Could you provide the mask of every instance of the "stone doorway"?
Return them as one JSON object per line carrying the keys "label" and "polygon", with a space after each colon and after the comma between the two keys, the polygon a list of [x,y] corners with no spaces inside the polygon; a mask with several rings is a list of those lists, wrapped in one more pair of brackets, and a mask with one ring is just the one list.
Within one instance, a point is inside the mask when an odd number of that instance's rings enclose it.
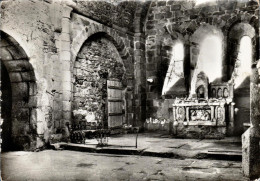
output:
{"label": "stone doorway", "polygon": [[36,109],[37,105],[36,92],[36,81],[33,68],[25,52],[17,42],[11,37],[5,33],[1,32],[0,52],[1,70],[1,118],[3,122],[2,125],[2,147],[3,151],[22,150],[32,150],[36,145],[37,126],[36,125]]}
{"label": "stone doorway", "polygon": [[107,87],[107,81],[110,79],[116,79],[121,82],[124,82],[125,78],[125,68],[122,60],[117,49],[114,44],[109,37],[101,33],[97,33],[88,38],[86,42],[83,45],[76,58],[75,65],[74,63],[73,80],[74,87],[73,94],[73,102],[72,106],[73,112],[73,124],[87,124],[89,129],[95,129],[95,125],[101,126],[105,128],[109,127],[108,118],[108,104],[107,100],[108,96]]}

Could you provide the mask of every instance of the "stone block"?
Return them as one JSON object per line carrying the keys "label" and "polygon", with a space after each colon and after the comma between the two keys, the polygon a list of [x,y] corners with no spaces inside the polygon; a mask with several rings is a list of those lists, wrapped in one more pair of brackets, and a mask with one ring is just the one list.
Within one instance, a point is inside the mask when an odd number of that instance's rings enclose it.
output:
{"label": "stone block", "polygon": [[172,18],[173,17],[173,13],[168,11],[168,12],[165,13],[164,17],[167,18]]}
{"label": "stone block", "polygon": [[147,93],[147,97],[148,101],[150,99],[156,99],[157,98],[157,94],[154,92],[149,92]]}
{"label": "stone block", "polygon": [[28,102],[23,100],[23,97],[13,97],[12,105],[12,109],[15,110],[22,108],[28,108]]}
{"label": "stone block", "polygon": [[32,82],[34,83],[30,82],[29,85],[29,95],[31,96],[32,95],[36,95],[37,93],[37,87],[36,83]]}
{"label": "stone block", "polygon": [[259,178],[260,172],[260,145],[259,147],[260,137],[255,136],[252,128],[249,128],[242,136],[242,168],[243,174],[251,179],[255,179]]}
{"label": "stone block", "polygon": [[71,111],[63,111],[63,119],[66,121],[70,121],[71,119]]}
{"label": "stone block", "polygon": [[5,63],[6,69],[7,67],[8,72],[22,72],[26,71],[33,70],[33,69],[29,62],[27,61],[29,60],[16,60],[14,61],[6,61]]}
{"label": "stone block", "polygon": [[151,29],[147,29],[147,31],[146,31],[148,35],[152,35],[150,36],[155,35],[157,34],[157,31],[154,29],[149,30]]}
{"label": "stone block", "polygon": [[[70,51],[70,42],[68,42],[64,41],[66,42],[61,42],[60,48],[61,52],[64,51]],[[67,59],[66,58],[66,60],[67,60]]]}
{"label": "stone block", "polygon": [[66,18],[62,18],[61,22],[62,28],[62,33],[68,33],[69,35],[70,31],[70,20]]}
{"label": "stone block", "polygon": [[176,11],[181,10],[181,5],[172,5],[171,7],[171,11]]}
{"label": "stone block", "polygon": [[3,60],[12,60],[13,59],[12,56],[6,48],[1,48],[0,51],[0,59]]}
{"label": "stone block", "polygon": [[22,82],[22,78],[20,73],[18,72],[11,72],[9,73],[10,81],[13,82]]}
{"label": "stone block", "polygon": [[27,56],[20,46],[18,45],[17,47],[13,46],[8,46],[7,48],[8,50],[11,54],[13,58],[13,59],[17,60],[21,59],[25,59],[29,58]]}
{"label": "stone block", "polygon": [[21,72],[21,76],[23,81],[26,82],[28,82],[35,81],[35,77],[33,72],[31,71],[27,72]]}
{"label": "stone block", "polygon": [[62,41],[70,42],[70,34],[68,33],[62,32],[64,33],[61,33],[60,37],[60,41],[61,41],[64,42]]}
{"label": "stone block", "polygon": [[135,45],[135,49],[145,49],[145,47],[144,43],[143,43],[139,41],[140,42],[136,42]]}
{"label": "stone block", "polygon": [[157,64],[155,63],[148,63],[146,66],[146,70],[149,71],[153,71],[157,70]]}
{"label": "stone block", "polygon": [[29,96],[28,107],[31,107],[32,108],[37,106],[37,96]]}
{"label": "stone block", "polygon": [[158,8],[159,7],[162,6],[166,6],[166,1],[160,1],[158,2],[157,3]]}
{"label": "stone block", "polygon": [[12,91],[12,96],[15,97],[26,97],[30,96],[28,94],[29,91],[28,90],[28,84],[24,82],[19,82],[21,83],[11,83]]}
{"label": "stone block", "polygon": [[54,123],[54,128],[61,128],[60,125],[60,120],[56,120]]}
{"label": "stone block", "polygon": [[69,101],[62,101],[62,107],[63,111],[71,111],[71,102]]}
{"label": "stone block", "polygon": [[63,101],[70,101],[72,96],[72,94],[71,90],[63,90],[62,95],[63,93],[62,97]]}
{"label": "stone block", "polygon": [[54,112],[57,111],[59,111],[60,110],[61,112],[62,108],[62,101],[58,100],[54,100],[53,103],[53,108]]}
{"label": "stone block", "polygon": [[60,109],[54,112],[54,120],[56,120],[57,121],[62,119],[62,110],[60,107]]}
{"label": "stone block", "polygon": [[37,137],[36,140],[36,148],[40,148],[44,146],[45,145],[45,141],[44,143],[43,138],[39,137]]}
{"label": "stone block", "polygon": [[45,123],[43,122],[37,122],[37,134],[42,135],[44,134],[45,130],[47,127]]}
{"label": "stone block", "polygon": [[36,108],[35,108],[31,110],[30,115],[30,123],[33,128],[36,128],[37,118],[37,112]]}
{"label": "stone block", "polygon": [[[67,51],[63,49],[60,54],[60,60],[63,61],[70,61],[71,57],[71,54],[69,50]],[[65,44],[67,44],[66,42]]]}
{"label": "stone block", "polygon": [[71,86],[72,88],[70,79],[67,81],[63,81],[62,84],[62,90],[65,91],[71,91],[72,90]]}

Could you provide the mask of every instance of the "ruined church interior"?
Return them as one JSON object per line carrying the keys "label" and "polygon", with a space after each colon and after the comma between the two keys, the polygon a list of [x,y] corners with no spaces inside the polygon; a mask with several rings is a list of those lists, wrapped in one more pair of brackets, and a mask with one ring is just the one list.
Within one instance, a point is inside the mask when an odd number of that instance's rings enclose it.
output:
{"label": "ruined church interior", "polygon": [[1,0],[0,55],[1,73],[0,90],[1,155],[1,177],[3,181],[40,180],[192,180],[260,180],[260,72],[259,39],[259,0],[253,0],[55,0]]}

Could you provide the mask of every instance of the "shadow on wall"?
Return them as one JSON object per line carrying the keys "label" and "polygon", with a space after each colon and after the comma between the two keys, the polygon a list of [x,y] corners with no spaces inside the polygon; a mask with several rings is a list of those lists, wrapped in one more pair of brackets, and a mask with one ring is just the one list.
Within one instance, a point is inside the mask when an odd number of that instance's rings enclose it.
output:
{"label": "shadow on wall", "polygon": [[240,136],[245,130],[243,129],[245,129],[243,125],[245,123],[250,123],[250,77],[247,77],[241,84],[234,92],[235,111],[234,121],[235,119],[235,134]]}
{"label": "shadow on wall", "polygon": [[3,119],[2,130],[1,136],[3,141],[1,145],[3,151],[13,150],[14,148],[14,146],[12,140],[12,130],[11,132],[12,124],[11,114],[12,106],[12,97],[11,84],[9,76],[6,68],[1,61],[1,94],[2,92],[1,99],[1,118]]}

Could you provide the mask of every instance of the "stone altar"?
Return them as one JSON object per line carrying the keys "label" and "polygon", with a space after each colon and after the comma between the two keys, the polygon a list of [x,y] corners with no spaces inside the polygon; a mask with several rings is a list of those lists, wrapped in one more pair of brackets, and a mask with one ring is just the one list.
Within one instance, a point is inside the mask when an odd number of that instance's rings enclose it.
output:
{"label": "stone altar", "polygon": [[234,112],[233,91],[233,84],[224,82],[225,83],[214,83],[208,84],[207,79],[204,74],[199,74],[198,77],[202,78],[196,82],[196,95],[192,97],[186,98],[176,98],[173,105],[173,118],[174,134],[179,137],[196,138],[222,138],[228,135],[232,135],[234,127]]}

